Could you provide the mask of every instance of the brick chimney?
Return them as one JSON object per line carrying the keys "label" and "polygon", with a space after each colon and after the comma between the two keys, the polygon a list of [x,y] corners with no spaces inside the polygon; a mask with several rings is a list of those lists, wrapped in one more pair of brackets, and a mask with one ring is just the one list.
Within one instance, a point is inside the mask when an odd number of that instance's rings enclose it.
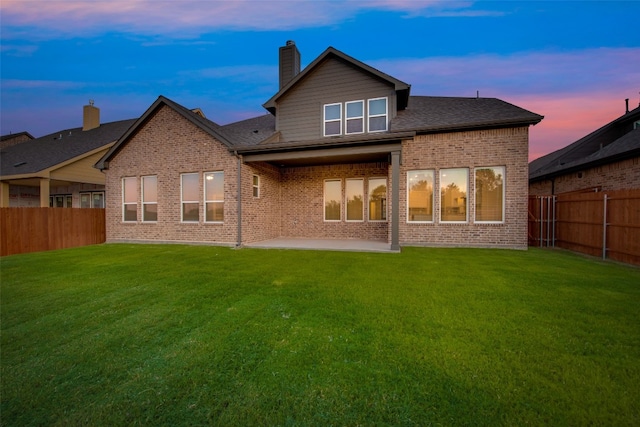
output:
{"label": "brick chimney", "polygon": [[301,59],[300,54],[293,40],[287,41],[285,46],[279,48],[279,89],[281,89],[291,81],[300,71],[300,65]]}
{"label": "brick chimney", "polygon": [[99,108],[98,108],[93,105],[94,101],[90,100],[88,105],[83,106],[83,131],[85,131],[97,128],[100,126],[100,112]]}

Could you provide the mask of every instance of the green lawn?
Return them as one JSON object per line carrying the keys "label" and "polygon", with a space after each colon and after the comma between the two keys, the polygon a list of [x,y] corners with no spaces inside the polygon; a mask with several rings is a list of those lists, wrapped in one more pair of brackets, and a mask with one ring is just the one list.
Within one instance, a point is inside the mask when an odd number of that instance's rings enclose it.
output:
{"label": "green lawn", "polygon": [[528,251],[404,248],[401,254],[353,253],[219,248],[204,246],[112,244],[14,256],[1,258],[1,422],[2,426],[45,425],[303,425],[507,425],[640,425],[640,270],[565,253],[532,249]]}

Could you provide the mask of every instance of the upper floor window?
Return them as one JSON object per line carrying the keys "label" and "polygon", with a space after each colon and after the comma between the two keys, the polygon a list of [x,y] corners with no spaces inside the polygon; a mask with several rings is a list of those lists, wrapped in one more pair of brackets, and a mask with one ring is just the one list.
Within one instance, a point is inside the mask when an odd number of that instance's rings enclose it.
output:
{"label": "upper floor window", "polygon": [[368,131],[373,132],[386,131],[388,122],[387,115],[387,98],[378,98],[374,99],[368,99]]}
{"label": "upper floor window", "polygon": [[323,108],[323,136],[335,136],[359,134],[366,132],[380,132],[388,130],[388,98],[382,97],[365,100],[349,101],[342,103],[337,103],[325,104]]}
{"label": "upper floor window", "polygon": [[333,104],[326,104],[324,107],[324,136],[334,136],[341,135],[342,131],[342,104],[338,103]]}
{"label": "upper floor window", "polygon": [[355,134],[364,132],[364,101],[353,101],[346,103],[346,134]]}

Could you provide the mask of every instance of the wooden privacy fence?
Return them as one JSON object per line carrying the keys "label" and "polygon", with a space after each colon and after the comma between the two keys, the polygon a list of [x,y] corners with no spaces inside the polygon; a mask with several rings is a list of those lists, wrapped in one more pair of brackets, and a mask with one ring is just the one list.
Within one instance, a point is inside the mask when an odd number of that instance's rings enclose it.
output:
{"label": "wooden privacy fence", "polygon": [[49,250],[104,243],[106,239],[105,218],[105,209],[55,208],[0,208],[0,256],[23,253]]}
{"label": "wooden privacy fence", "polygon": [[632,264],[640,265],[640,189],[582,193],[571,193],[554,196],[529,196],[529,246],[557,247]]}

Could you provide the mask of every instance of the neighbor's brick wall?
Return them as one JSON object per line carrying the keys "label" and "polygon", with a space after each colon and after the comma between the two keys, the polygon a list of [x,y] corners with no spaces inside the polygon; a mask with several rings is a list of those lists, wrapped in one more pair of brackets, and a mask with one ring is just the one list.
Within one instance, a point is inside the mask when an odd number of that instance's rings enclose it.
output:
{"label": "neighbor's brick wall", "polygon": [[[388,222],[368,222],[367,186],[368,178],[388,177],[389,164],[385,163],[371,163],[367,164],[358,164],[315,166],[282,169],[282,191],[281,199],[282,211],[282,237],[333,238],[353,238],[388,241]],[[364,178],[365,209],[363,222],[345,222],[344,187],[346,178]],[[341,222],[324,222],[324,179],[342,179],[342,196],[343,200],[342,217]],[[388,181],[388,205],[390,205],[390,189]]]}
{"label": "neighbor's brick wall", "polygon": [[[112,160],[106,173],[106,223],[107,241],[146,240],[192,242],[214,242],[224,244],[235,244],[237,236],[237,206],[236,199],[237,177],[237,159],[219,142],[167,106],[158,111],[121,150]],[[203,194],[203,172],[225,171],[224,198],[224,224],[204,223],[204,203],[200,199],[200,223],[181,223],[181,188],[180,173],[198,172],[200,176],[199,194]],[[138,190],[138,223],[124,223],[122,219],[122,177],[138,177],[138,188],[140,188],[140,177],[146,175],[158,175],[158,223],[142,223],[141,192]]]}
{"label": "neighbor's brick wall", "polygon": [[[528,127],[516,128],[420,135],[413,140],[403,141],[403,147],[400,183],[400,245],[430,245],[527,248],[528,150]],[[475,190],[474,167],[505,166],[505,224],[474,224],[475,202]],[[453,224],[439,223],[440,198],[438,176],[439,170],[445,168],[469,168],[468,209],[469,220],[467,224]],[[434,204],[435,222],[428,224],[415,224],[407,223],[407,170],[435,169],[435,196]]]}
{"label": "neighbor's brick wall", "polygon": [[[635,189],[640,188],[640,157],[633,158],[611,163],[556,177],[553,192],[557,194],[582,190],[597,187],[601,187],[603,191],[609,191],[625,189]],[[552,180],[546,180],[533,183],[529,187],[529,195],[552,195]]]}

